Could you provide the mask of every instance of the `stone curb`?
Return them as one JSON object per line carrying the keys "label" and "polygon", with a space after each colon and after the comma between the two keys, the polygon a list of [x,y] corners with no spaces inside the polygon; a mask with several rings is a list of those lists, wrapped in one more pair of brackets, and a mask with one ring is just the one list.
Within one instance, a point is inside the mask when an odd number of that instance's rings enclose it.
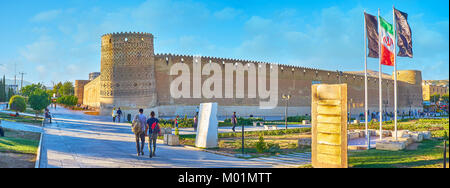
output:
{"label": "stone curb", "polygon": [[[183,147],[188,149],[192,149],[194,150],[206,152],[220,155],[231,157],[236,157],[232,154],[230,154],[221,152],[213,151],[205,149],[203,149],[191,146],[183,145],[179,145],[181,146],[172,146],[175,147]],[[159,139],[157,140],[157,144],[164,144],[164,141]]]}
{"label": "stone curb", "polygon": [[45,120],[43,120],[42,125],[43,129],[40,136],[39,147],[38,145],[36,160],[34,169],[35,168],[40,168],[40,163],[42,144],[43,137],[45,132],[44,127],[45,123],[44,125]]}
{"label": "stone curb", "polygon": [[191,146],[183,145],[184,148],[197,150],[200,151],[211,153],[221,155],[235,158],[236,157],[232,154],[231,154],[220,152],[210,150],[204,149],[199,148]]}

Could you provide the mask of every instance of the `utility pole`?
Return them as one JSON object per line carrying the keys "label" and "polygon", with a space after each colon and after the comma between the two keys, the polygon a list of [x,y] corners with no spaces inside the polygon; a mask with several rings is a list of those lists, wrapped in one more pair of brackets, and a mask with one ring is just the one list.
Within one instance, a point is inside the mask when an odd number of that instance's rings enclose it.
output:
{"label": "utility pole", "polygon": [[288,109],[288,103],[291,97],[291,95],[287,95],[283,94],[282,97],[282,99],[286,101],[285,112],[285,127],[286,131],[288,128],[287,124],[288,112],[287,113]]}
{"label": "utility pole", "polygon": [[20,75],[21,73],[21,85],[20,90],[22,90],[23,86],[23,75],[27,73],[19,72]]}
{"label": "utility pole", "polygon": [[14,85],[17,85],[16,80],[16,61],[14,64]]}

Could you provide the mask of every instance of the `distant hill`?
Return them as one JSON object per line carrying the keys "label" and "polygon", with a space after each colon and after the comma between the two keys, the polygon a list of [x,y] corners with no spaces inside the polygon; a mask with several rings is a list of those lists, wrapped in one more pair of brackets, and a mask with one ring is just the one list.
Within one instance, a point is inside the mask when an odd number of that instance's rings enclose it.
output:
{"label": "distant hill", "polygon": [[427,83],[432,85],[443,86],[447,86],[449,85],[449,81],[448,79],[446,80],[423,80],[423,83]]}
{"label": "distant hill", "polygon": [[[6,78],[6,85],[14,85],[14,81],[15,80],[11,79]],[[33,83],[24,80],[23,82],[23,86],[31,85]],[[20,88],[21,81],[22,80],[18,79],[17,78],[16,83]]]}

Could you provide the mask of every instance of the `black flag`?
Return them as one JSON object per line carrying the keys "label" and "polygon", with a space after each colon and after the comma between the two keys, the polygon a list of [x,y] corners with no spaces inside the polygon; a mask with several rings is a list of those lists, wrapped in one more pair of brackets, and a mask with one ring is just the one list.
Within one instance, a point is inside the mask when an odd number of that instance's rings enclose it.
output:
{"label": "black flag", "polygon": [[413,57],[412,44],[412,36],[411,29],[407,21],[408,14],[400,11],[396,9],[394,9],[395,17],[396,21],[397,35],[397,45],[399,48],[398,56],[403,57],[408,57],[412,58]]}
{"label": "black flag", "polygon": [[377,58],[379,57],[379,52],[378,54],[379,48],[378,43],[379,45],[378,28],[378,22],[376,17],[372,15],[365,13],[366,31],[367,35],[368,43],[369,54],[368,57]]}

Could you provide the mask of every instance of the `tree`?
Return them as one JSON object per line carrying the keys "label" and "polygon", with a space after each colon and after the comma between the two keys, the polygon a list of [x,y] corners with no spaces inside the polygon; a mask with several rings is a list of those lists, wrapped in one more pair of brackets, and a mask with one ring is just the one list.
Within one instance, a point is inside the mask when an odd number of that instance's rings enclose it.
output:
{"label": "tree", "polygon": [[7,96],[6,101],[10,101],[10,99],[13,98],[11,97],[15,95],[14,90],[13,88],[9,88],[8,91],[8,92]]}
{"label": "tree", "polygon": [[72,83],[73,82],[65,82],[59,89],[58,91],[60,95],[65,96],[74,95],[74,87]]}
{"label": "tree", "polygon": [[58,98],[56,102],[60,104],[62,104],[68,106],[75,106],[77,104],[78,98],[72,95],[68,96],[63,96]]}
{"label": "tree", "polygon": [[41,89],[39,89],[35,91],[29,96],[28,102],[33,110],[35,110],[36,118],[37,119],[38,114],[42,113],[42,109],[43,110],[48,106],[51,104],[50,98],[46,91]]}
{"label": "tree", "polygon": [[21,90],[22,95],[28,97],[33,93],[35,93],[33,92],[39,89],[44,90],[45,90],[45,86],[40,83],[36,84],[34,84],[23,87]]}
{"label": "tree", "polygon": [[5,78],[4,76],[2,80],[0,80],[0,102],[2,102],[6,101],[6,89]]}
{"label": "tree", "polygon": [[21,96],[17,95],[13,95],[15,96],[12,96],[9,102],[10,109],[14,110],[18,115],[18,112],[24,112],[26,109],[26,104],[25,99]]}
{"label": "tree", "polygon": [[56,93],[58,96],[59,92],[58,94],[60,88],[62,87],[62,83],[60,81],[58,84],[54,85],[53,89],[53,93]]}
{"label": "tree", "polygon": [[441,97],[442,101],[446,104],[450,103],[449,102],[449,94],[447,93],[448,94],[443,94]]}
{"label": "tree", "polygon": [[440,99],[440,94],[434,93],[436,94],[432,94],[430,97],[430,102],[435,103],[439,101]]}
{"label": "tree", "polygon": [[14,89],[13,88],[9,88],[8,91],[8,95],[6,95],[6,101],[7,101],[10,102],[8,101],[12,98],[11,97],[15,95],[14,93]]}

